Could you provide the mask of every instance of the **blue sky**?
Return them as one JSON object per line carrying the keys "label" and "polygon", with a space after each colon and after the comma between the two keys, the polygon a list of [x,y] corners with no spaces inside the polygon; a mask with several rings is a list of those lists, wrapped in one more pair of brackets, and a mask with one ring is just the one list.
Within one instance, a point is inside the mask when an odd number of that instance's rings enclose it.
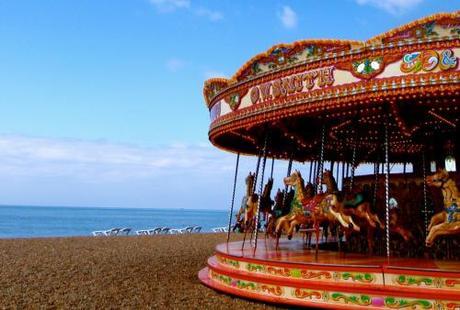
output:
{"label": "blue sky", "polygon": [[[278,43],[310,38],[366,39],[412,20],[438,12],[449,12],[460,9],[459,0],[347,0],[325,1],[242,1],[152,0],[40,0],[0,0],[0,183],[0,204],[64,205],[138,207],[227,208],[231,189],[234,157],[211,147],[207,139],[209,120],[202,96],[203,81],[212,76],[230,76],[251,57]],[[243,158],[243,174],[255,165],[254,159]],[[286,164],[278,163],[277,173],[282,174]]]}

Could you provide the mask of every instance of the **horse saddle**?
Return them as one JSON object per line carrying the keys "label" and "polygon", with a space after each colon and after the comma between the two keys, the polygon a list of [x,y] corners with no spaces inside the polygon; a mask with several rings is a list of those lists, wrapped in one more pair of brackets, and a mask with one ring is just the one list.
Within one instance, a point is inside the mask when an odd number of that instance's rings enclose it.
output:
{"label": "horse saddle", "polygon": [[308,199],[304,199],[302,202],[304,213],[306,212],[309,214],[315,210],[319,205],[323,198],[323,196],[321,195],[317,195],[312,198]]}
{"label": "horse saddle", "polygon": [[363,195],[362,194],[358,194],[353,198],[355,199],[349,200],[345,200],[344,205],[344,207],[349,208],[355,208],[361,204],[364,203],[365,200]]}

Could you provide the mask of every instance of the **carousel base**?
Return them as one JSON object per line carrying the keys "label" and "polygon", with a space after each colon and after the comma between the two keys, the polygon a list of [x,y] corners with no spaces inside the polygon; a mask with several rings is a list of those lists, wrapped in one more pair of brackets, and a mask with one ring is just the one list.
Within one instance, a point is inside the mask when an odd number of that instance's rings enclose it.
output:
{"label": "carousel base", "polygon": [[319,251],[317,258],[313,249],[307,249],[300,240],[281,240],[279,249],[275,250],[274,242],[260,239],[256,252],[247,241],[244,250],[241,242],[224,243],[217,246],[215,255],[208,259],[207,267],[198,272],[202,283],[218,291],[244,298],[282,305],[338,309],[368,308],[373,309],[460,309],[460,262],[402,258],[391,258],[353,254],[346,254],[330,251]]}

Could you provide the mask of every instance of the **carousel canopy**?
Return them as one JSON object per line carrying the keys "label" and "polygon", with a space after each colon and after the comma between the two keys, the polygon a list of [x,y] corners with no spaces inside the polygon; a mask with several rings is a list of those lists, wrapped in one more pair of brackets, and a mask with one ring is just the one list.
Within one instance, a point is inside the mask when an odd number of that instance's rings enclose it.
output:
{"label": "carousel canopy", "polygon": [[254,57],[241,67],[231,79],[213,78],[205,82],[204,95],[211,119],[209,134],[210,141],[216,146],[229,151],[255,155],[259,153],[267,138],[268,156],[278,158],[293,158],[299,161],[311,160],[319,157],[322,133],[325,133],[325,160],[350,161],[355,148],[358,162],[383,162],[383,145],[386,127],[389,136],[390,162],[406,162],[420,157],[421,152],[437,152],[450,141],[456,141],[459,111],[460,73],[458,56],[460,52],[460,11],[448,14],[438,14],[421,19],[379,35],[365,42],[341,40],[307,40],[273,46],[269,50]]}

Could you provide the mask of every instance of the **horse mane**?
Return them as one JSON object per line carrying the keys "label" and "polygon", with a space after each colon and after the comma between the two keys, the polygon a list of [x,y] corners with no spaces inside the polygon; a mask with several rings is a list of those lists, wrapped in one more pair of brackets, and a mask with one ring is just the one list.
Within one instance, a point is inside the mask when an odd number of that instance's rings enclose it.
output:
{"label": "horse mane", "polygon": [[300,187],[303,189],[305,187],[305,183],[303,179],[303,178],[300,177],[299,180],[300,178],[299,183],[300,181]]}

